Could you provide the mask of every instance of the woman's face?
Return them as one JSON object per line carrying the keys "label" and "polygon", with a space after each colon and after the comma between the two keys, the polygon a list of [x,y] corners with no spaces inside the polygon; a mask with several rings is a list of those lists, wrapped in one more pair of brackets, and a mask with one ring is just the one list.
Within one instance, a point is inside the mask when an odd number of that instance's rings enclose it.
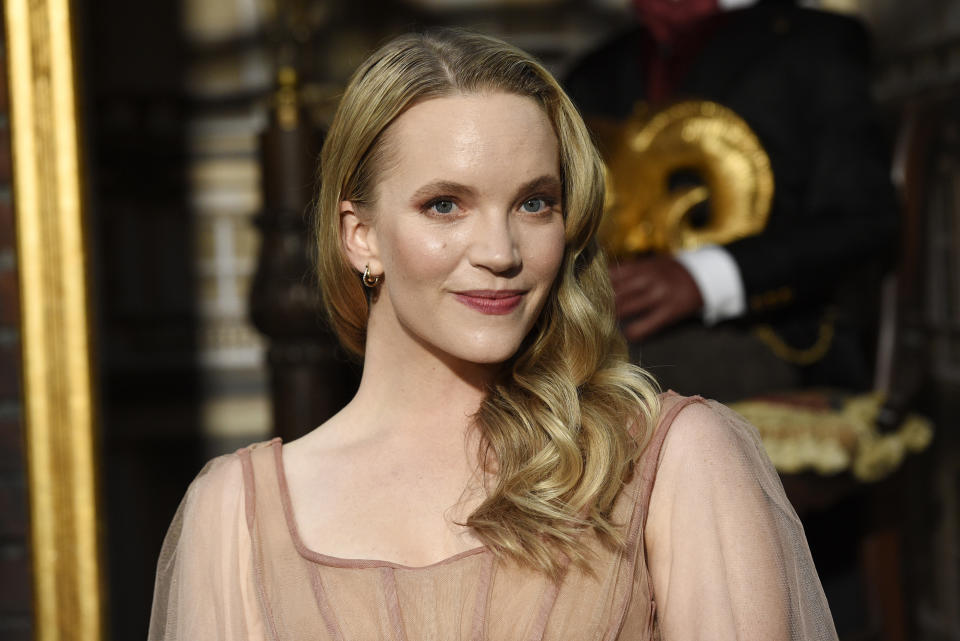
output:
{"label": "woman's face", "polygon": [[372,306],[368,329],[368,348],[381,340],[393,345],[416,345],[473,363],[501,363],[514,354],[537,319],[559,269],[564,251],[564,228],[558,142],[550,121],[535,100],[505,92],[482,95],[458,95],[422,101],[403,113],[387,130],[385,162],[378,177],[373,205],[357,218],[365,222],[354,230],[369,253],[354,265],[361,270],[369,262],[372,274],[384,274],[379,293]]}

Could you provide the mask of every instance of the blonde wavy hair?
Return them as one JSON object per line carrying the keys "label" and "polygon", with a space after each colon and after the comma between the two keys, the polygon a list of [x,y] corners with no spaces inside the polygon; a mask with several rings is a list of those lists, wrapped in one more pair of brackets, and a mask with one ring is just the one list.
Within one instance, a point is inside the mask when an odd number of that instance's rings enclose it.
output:
{"label": "blonde wavy hair", "polygon": [[339,203],[343,200],[372,204],[384,152],[384,134],[394,120],[414,103],[448,95],[505,92],[533,98],[550,118],[559,142],[565,228],[565,250],[561,269],[540,317],[517,353],[503,368],[474,418],[481,436],[483,469],[491,480],[486,499],[465,522],[493,552],[559,579],[567,562],[590,567],[584,531],[592,531],[605,545],[623,546],[621,528],[610,520],[615,499],[631,472],[659,412],[656,385],[644,371],[630,364],[614,318],[613,294],[604,258],[595,238],[602,212],[604,191],[603,165],[579,113],[553,77],[529,55],[497,39],[456,29],[397,37],[369,57],[353,75],[339,105],[321,154],[321,186],[316,215],[318,275],[330,323],[345,347],[360,356],[364,350],[369,303],[359,277],[345,257],[340,238]]}

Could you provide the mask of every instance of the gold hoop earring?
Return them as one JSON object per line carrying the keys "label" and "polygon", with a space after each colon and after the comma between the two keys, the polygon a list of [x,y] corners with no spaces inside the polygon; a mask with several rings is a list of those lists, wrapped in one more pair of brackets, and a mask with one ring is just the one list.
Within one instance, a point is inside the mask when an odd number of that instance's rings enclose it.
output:
{"label": "gold hoop earring", "polygon": [[364,285],[368,288],[372,289],[376,287],[380,283],[382,276],[372,276],[370,273],[369,263],[365,268],[364,272],[362,276],[362,281]]}

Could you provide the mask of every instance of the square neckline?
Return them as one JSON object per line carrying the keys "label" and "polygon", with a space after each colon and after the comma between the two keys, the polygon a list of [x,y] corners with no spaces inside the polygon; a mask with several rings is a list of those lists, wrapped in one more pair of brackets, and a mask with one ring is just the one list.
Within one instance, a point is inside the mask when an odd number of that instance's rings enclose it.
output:
{"label": "square neckline", "polygon": [[[445,566],[481,554],[494,554],[489,548],[483,544],[424,565],[410,565],[383,559],[342,557],[325,554],[311,548],[303,541],[295,515],[283,460],[283,445],[281,437],[275,437],[264,444],[272,449],[273,463],[278,484],[278,489],[288,533],[295,548],[300,556],[314,563],[335,568],[356,569],[386,568],[410,571],[425,571]],[[688,401],[673,409],[677,411],[691,401],[703,400],[699,397],[682,397],[671,389],[658,395],[660,401],[678,398]],[[660,430],[664,416],[662,409],[650,436]],[[632,513],[630,521],[627,525],[630,531],[634,529],[634,520],[636,515]],[[639,525],[642,530],[646,519],[645,513]],[[649,442],[644,445],[644,451],[650,444]],[[641,478],[643,473],[635,475]],[[639,483],[637,491],[641,488]]]}
{"label": "square neckline", "polygon": [[322,553],[307,546],[301,536],[290,493],[283,461],[282,440],[279,436],[267,442],[273,451],[274,466],[279,486],[279,492],[287,528],[295,548],[302,557],[312,562],[332,567],[361,569],[376,568],[388,568],[412,571],[427,570],[443,566],[483,553],[491,553],[488,547],[483,544],[424,565],[409,565],[384,559],[339,557]]}

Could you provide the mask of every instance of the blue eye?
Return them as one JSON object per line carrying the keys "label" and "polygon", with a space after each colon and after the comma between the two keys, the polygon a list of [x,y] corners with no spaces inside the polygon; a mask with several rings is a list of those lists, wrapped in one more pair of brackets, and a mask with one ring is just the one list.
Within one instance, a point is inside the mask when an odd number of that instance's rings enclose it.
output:
{"label": "blue eye", "polygon": [[455,205],[452,200],[439,199],[430,204],[429,208],[440,214],[448,214],[453,212]]}
{"label": "blue eye", "polygon": [[522,207],[523,210],[528,213],[537,213],[543,210],[547,205],[546,201],[542,198],[532,198],[523,202]]}

